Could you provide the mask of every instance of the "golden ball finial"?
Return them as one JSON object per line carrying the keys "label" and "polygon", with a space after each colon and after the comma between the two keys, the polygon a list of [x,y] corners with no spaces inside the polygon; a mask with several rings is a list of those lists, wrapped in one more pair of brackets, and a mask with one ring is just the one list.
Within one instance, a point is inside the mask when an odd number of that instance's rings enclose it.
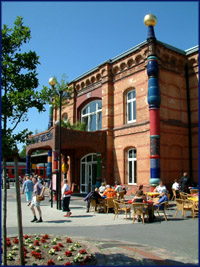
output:
{"label": "golden ball finial", "polygon": [[151,14],[147,14],[144,18],[144,24],[147,26],[155,26],[157,22],[157,19],[155,15]]}

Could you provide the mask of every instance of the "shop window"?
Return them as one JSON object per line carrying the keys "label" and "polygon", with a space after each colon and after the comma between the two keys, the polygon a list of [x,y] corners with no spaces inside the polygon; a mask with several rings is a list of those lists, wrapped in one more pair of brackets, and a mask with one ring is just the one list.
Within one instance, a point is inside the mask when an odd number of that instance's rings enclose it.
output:
{"label": "shop window", "polygon": [[85,123],[87,127],[87,131],[92,131],[101,130],[102,128],[102,101],[98,100],[99,101],[95,101],[91,102],[86,106],[82,109],[81,114],[81,121]]}
{"label": "shop window", "polygon": [[127,180],[128,184],[136,184],[137,182],[137,155],[136,150],[134,147],[133,149],[129,149],[127,152]]}
{"label": "shop window", "polygon": [[127,123],[131,123],[136,121],[136,95],[135,90],[132,90],[127,93]]}

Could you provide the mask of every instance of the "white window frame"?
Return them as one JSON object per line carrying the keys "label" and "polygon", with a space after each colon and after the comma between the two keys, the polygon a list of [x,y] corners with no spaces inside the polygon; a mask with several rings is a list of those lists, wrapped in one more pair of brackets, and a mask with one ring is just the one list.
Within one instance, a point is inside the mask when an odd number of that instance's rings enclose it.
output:
{"label": "white window frame", "polygon": [[[129,153],[131,150],[134,150],[133,155],[135,155],[136,154],[137,155],[137,151],[136,148],[132,148],[127,151],[127,182],[128,184],[133,185],[137,184],[137,177],[134,176],[134,169],[135,167],[134,166],[135,164],[134,164],[136,162],[136,166],[137,166],[137,156],[132,158],[129,158]],[[131,162],[132,165],[132,177],[133,177],[133,182],[131,183],[129,182],[130,181],[130,178],[129,177],[130,177],[130,174],[129,174],[129,163]],[[136,169],[136,172],[137,172],[137,169]],[[137,176],[137,173],[136,173],[136,176]]]}
{"label": "white window frame", "polygon": [[[133,104],[135,103],[136,106],[136,91],[135,89],[130,91],[127,93],[127,123],[131,123],[136,122],[136,110],[134,114]],[[128,95],[132,92],[134,91],[135,93],[135,97],[131,99],[128,99]],[[133,119],[129,120],[129,111],[128,107],[130,103],[131,105],[131,114],[132,112],[131,117]],[[135,114],[135,118],[134,120],[134,116]]]}
{"label": "white window frame", "polygon": [[[81,120],[82,122],[84,117],[88,117],[88,120],[87,131],[94,131],[101,130],[102,128],[102,116],[101,119],[101,128],[99,128],[99,119],[97,119],[101,116],[99,116],[100,112],[102,115],[102,108],[100,109],[99,110],[98,105],[100,102],[102,106],[102,101],[100,100],[96,100],[94,101],[93,101],[89,103],[85,106],[84,107],[81,111]],[[91,130],[91,117],[92,115],[96,115],[96,128],[95,130]],[[90,105],[95,102],[96,102],[96,110],[94,112],[90,112]],[[85,110],[88,106],[88,112],[87,114],[83,114],[83,110]]]}

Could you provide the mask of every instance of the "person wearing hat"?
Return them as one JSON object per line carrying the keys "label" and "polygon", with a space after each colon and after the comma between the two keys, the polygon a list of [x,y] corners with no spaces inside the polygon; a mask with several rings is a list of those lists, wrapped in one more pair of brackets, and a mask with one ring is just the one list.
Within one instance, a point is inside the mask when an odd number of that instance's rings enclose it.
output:
{"label": "person wearing hat", "polygon": [[166,188],[165,190],[164,188],[163,190],[160,196],[162,196],[160,198],[157,202],[153,203],[153,205],[156,209],[157,208],[159,207],[161,211],[162,210],[164,209],[164,204],[159,205],[161,204],[159,203],[162,203],[166,201],[168,201],[167,192]]}

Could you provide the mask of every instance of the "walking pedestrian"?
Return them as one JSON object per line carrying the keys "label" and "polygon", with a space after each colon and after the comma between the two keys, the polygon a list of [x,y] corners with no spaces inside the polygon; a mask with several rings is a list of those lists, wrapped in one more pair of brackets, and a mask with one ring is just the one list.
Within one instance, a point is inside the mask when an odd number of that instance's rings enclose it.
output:
{"label": "walking pedestrian", "polygon": [[72,185],[71,191],[67,181],[67,179],[64,179],[64,183],[62,187],[62,208],[63,212],[67,212],[65,216],[64,214],[64,217],[70,217],[71,214],[69,206],[70,202],[71,194],[73,193],[74,187],[74,182]]}
{"label": "walking pedestrian", "polygon": [[26,179],[22,187],[22,193],[23,195],[25,193],[27,204],[28,207],[31,203],[32,196],[33,192],[33,189],[34,185],[30,177],[29,176],[25,176],[27,177],[24,179]]}
{"label": "walking pedestrian", "polygon": [[[34,217],[32,221],[30,222],[36,222],[38,223],[43,222],[42,217],[42,212],[40,206],[40,201],[37,201],[36,197],[37,195],[42,196],[43,196],[45,188],[39,181],[38,183],[36,178],[32,178],[33,184],[34,184],[33,195],[30,208],[32,212]],[[34,205],[37,209],[39,214],[39,220],[37,219],[36,214],[34,207]]]}

